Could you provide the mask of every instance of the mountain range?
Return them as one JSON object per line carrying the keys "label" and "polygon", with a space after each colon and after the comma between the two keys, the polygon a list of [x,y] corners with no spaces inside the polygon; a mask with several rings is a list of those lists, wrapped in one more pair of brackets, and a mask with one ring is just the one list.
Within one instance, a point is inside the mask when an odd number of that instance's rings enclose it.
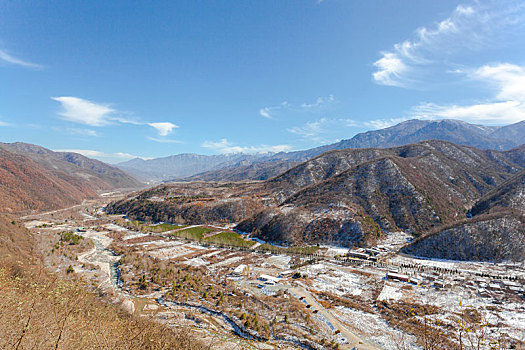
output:
{"label": "mountain range", "polygon": [[[401,230],[413,234],[416,239],[413,244],[405,248],[407,253],[424,256],[460,259],[525,259],[523,248],[524,198],[525,145],[506,150],[522,140],[524,122],[504,127],[485,127],[450,120],[438,121],[411,120],[386,129],[367,132],[335,144],[304,151],[272,154],[203,156],[187,154],[152,160],[131,160],[124,167],[140,169],[146,179],[152,171],[160,175],[156,179],[169,178],[175,165],[180,177],[212,167],[209,171],[185,179],[216,180],[220,182],[186,182],[162,185],[145,190],[108,206],[108,212],[124,214],[136,219],[190,224],[238,222],[237,229],[265,240],[285,244],[310,244],[327,243],[348,246],[369,246],[379,241],[387,234]],[[72,152],[55,152],[39,146],[23,143],[0,143],[0,212],[11,213],[53,209],[80,203],[83,199],[96,198],[100,192],[120,188],[140,188],[143,184],[120,169]],[[437,136],[453,138],[457,142],[483,143],[486,147],[476,147],[440,140],[427,140],[405,145],[387,146],[409,140]],[[459,252],[449,243],[460,239],[465,249]],[[363,148],[368,144],[377,144],[377,147]]]}
{"label": "mountain range", "polygon": [[[109,205],[108,213],[127,214],[131,218],[150,221],[164,221],[185,224],[238,222],[237,229],[267,241],[296,245],[327,243],[345,246],[371,246],[386,236],[402,230],[411,233],[416,237],[423,237],[444,228],[462,224],[483,201],[495,202],[493,197],[508,198],[498,193],[507,193],[519,183],[511,179],[525,170],[524,146],[505,151],[482,150],[445,141],[431,140],[408,145],[389,148],[348,149],[329,151],[300,164],[269,180],[259,182],[229,183],[183,184],[166,184],[158,186]],[[523,210],[523,203],[505,199],[509,202],[516,202],[518,211]],[[491,257],[498,258],[502,256],[493,251]],[[511,240],[522,247],[522,241]]]}
{"label": "mountain range", "polygon": [[210,156],[191,154],[184,154],[148,160],[136,159],[117,164],[119,168],[145,181],[189,180],[216,181],[263,180],[274,177],[298,164],[328,151],[352,148],[385,148],[399,146],[434,139],[448,141],[460,145],[472,146],[482,149],[507,150],[522,144],[525,133],[525,121],[505,126],[487,126],[472,124],[456,120],[421,120],[416,119],[403,122],[388,128],[360,133],[351,138],[335,143],[301,151],[249,155],[243,154],[216,155]]}
{"label": "mountain range", "polygon": [[278,206],[266,210],[240,223],[239,230],[256,233],[260,238],[274,241],[315,243],[330,242],[345,245],[362,245],[372,241],[382,232],[408,231],[417,235],[464,218],[469,208],[480,198],[523,169],[525,163],[514,163],[515,154],[524,152],[520,149],[501,152],[457,145],[449,142],[432,140],[393,148],[350,149],[327,152],[297,166],[265,183],[265,189],[271,192],[279,202]]}

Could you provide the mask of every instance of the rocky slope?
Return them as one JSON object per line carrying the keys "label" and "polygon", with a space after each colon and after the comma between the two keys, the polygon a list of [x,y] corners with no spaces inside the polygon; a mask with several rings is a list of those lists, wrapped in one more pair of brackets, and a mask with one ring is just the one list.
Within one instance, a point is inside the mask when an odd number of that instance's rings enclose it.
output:
{"label": "rocky slope", "polygon": [[264,208],[263,201],[260,196],[255,195],[261,185],[257,183],[212,183],[196,182],[185,184],[173,184],[161,185],[138,193],[122,200],[110,203],[106,208],[107,214],[124,214],[132,219],[156,222],[168,222],[180,224],[205,224],[237,222],[256,213]]}
{"label": "rocky slope", "polygon": [[412,244],[404,248],[403,252],[424,257],[465,260],[500,261],[506,260],[521,261],[525,260],[525,170],[515,176],[488,193],[475,203],[471,210],[472,218],[450,225],[445,228],[437,230],[421,237]]}
{"label": "rocky slope", "polygon": [[502,215],[494,217],[482,217],[441,231],[416,242],[403,250],[404,253],[423,257],[454,260],[494,261],[498,262],[510,260],[515,261],[525,261],[525,220],[523,216]]}
{"label": "rocky slope", "polygon": [[464,218],[468,210],[476,200],[517,173],[525,164],[517,164],[510,160],[505,152],[485,151],[441,141],[426,141],[417,144],[387,149],[353,149],[329,152],[299,165],[285,173],[267,182],[265,188],[273,193],[280,205],[247,219],[239,224],[239,229],[254,233],[263,239],[284,242],[305,242],[310,243],[331,242],[343,245],[369,244],[379,237],[382,231],[396,231],[401,230],[417,233],[422,233]]}

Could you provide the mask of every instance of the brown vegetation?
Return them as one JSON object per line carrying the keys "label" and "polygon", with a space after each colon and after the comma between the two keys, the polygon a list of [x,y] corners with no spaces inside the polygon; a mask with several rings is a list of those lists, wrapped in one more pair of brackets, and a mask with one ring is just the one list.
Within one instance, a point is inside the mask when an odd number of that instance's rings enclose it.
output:
{"label": "brown vegetation", "polygon": [[187,332],[183,333],[171,330],[161,325],[146,319],[140,319],[127,314],[118,307],[102,301],[94,294],[87,291],[85,285],[80,281],[50,274],[41,268],[41,259],[34,250],[31,235],[13,220],[6,217],[0,217],[0,311],[0,348],[25,349],[29,348],[48,349],[128,349],[132,348],[149,349],[200,349],[205,347]]}

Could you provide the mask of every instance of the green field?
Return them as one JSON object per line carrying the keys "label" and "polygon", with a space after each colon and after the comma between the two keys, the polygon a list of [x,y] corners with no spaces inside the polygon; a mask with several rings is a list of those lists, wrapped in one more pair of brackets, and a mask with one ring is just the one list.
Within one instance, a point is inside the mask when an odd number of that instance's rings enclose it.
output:
{"label": "green field", "polygon": [[240,234],[230,231],[225,231],[205,238],[204,235],[208,233],[216,231],[216,230],[205,227],[193,227],[191,228],[185,229],[171,233],[170,236],[173,236],[187,239],[211,244],[235,247],[245,247],[249,248],[256,244],[254,243],[256,242],[244,240]]}
{"label": "green field", "polygon": [[257,247],[256,250],[265,251],[269,251],[273,253],[288,254],[306,254],[304,255],[316,253],[315,252],[320,248],[317,246],[294,247],[278,247],[268,244],[265,243]]}
{"label": "green field", "polygon": [[182,238],[186,238],[187,239],[200,241],[203,240],[203,235],[210,232],[213,232],[214,230],[209,228],[203,227],[193,227],[191,228],[190,228],[171,233],[170,235]]}
{"label": "green field", "polygon": [[226,231],[228,232],[223,232],[204,239],[205,242],[209,242],[213,244],[225,245],[229,246],[242,247],[251,247],[256,244],[256,242],[244,240],[240,234],[230,231]]}

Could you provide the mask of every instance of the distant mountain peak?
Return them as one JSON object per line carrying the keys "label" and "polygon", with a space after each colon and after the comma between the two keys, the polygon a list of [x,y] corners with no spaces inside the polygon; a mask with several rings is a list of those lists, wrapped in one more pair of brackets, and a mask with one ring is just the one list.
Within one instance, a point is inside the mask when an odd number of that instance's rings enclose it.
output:
{"label": "distant mountain peak", "polygon": [[148,160],[131,160],[116,165],[122,169],[144,180],[155,180],[160,181],[185,178],[194,179],[227,180],[259,180],[273,177],[297,164],[329,151],[351,148],[386,148],[412,144],[428,140],[442,140],[461,145],[477,147],[483,149],[507,150],[522,144],[525,133],[525,121],[505,126],[488,126],[468,123],[463,121],[451,119],[427,120],[411,119],[383,129],[372,130],[357,134],[349,139],[345,139],[335,143],[301,151],[258,154],[227,154],[207,156],[189,153]]}

